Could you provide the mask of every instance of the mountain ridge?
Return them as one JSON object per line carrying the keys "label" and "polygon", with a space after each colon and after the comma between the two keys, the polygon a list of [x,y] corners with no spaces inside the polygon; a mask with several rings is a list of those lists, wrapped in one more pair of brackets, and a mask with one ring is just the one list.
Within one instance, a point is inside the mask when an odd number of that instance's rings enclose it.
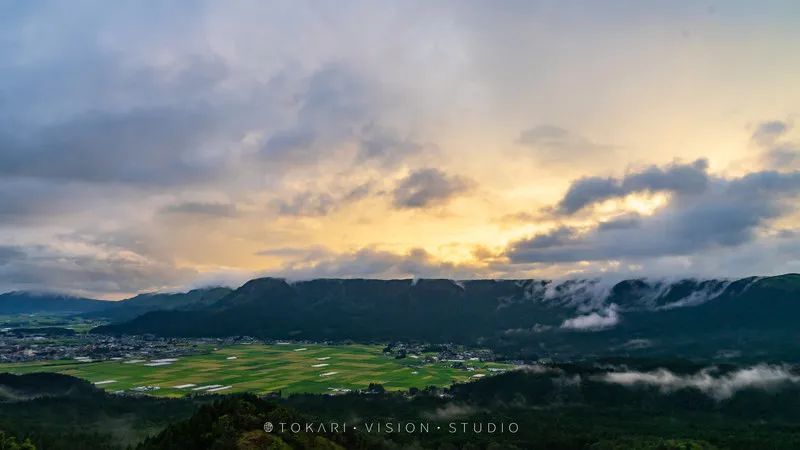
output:
{"label": "mountain ridge", "polygon": [[48,292],[10,291],[0,295],[0,314],[14,314],[40,312],[62,312],[79,313],[92,311],[102,309],[108,306],[109,301],[103,300],[93,299],[65,294]]}
{"label": "mountain ridge", "polygon": [[[513,349],[528,354],[584,353],[633,350],[631,342],[643,348],[700,348],[713,353],[731,347],[746,349],[758,343],[765,349],[779,348],[777,341],[800,339],[793,318],[800,314],[800,275],[789,274],[773,277],[749,277],[737,280],[708,280],[686,279],[670,282],[643,279],[625,280],[609,286],[598,280],[570,280],[562,282],[535,280],[473,280],[419,279],[415,280],[325,279],[292,282],[277,278],[253,279],[212,304],[189,311],[151,311],[127,322],[96,328],[93,332],[119,334],[149,334],[186,337],[247,335],[268,339],[385,341],[410,340],[486,345],[499,349]],[[795,352],[797,346],[785,345],[784,351]]]}
{"label": "mountain ridge", "polygon": [[184,308],[210,304],[218,300],[233,290],[223,287],[206,287],[178,293],[144,293],[118,301],[95,299],[54,292],[18,291],[12,291],[0,294],[0,314],[54,313],[67,314],[77,314],[88,317],[101,318],[116,320],[129,319],[151,310],[164,309]]}

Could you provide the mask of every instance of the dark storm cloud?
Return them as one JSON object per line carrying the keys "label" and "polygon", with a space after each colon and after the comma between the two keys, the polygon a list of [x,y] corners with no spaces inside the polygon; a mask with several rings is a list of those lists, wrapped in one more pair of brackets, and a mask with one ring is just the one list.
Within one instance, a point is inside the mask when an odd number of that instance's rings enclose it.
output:
{"label": "dark storm cloud", "polygon": [[673,164],[663,169],[654,166],[639,172],[630,173],[621,178],[586,177],[573,182],[567,192],[558,204],[556,211],[562,214],[572,214],[592,204],[615,198],[623,197],[632,193],[665,191],[680,194],[694,194],[699,193],[706,189],[708,182],[708,176],[706,172],[708,165],[706,159],[700,159],[690,164]]}
{"label": "dark storm cloud", "polygon": [[[770,220],[784,215],[794,210],[793,201],[800,192],[800,172],[782,173],[771,171],[753,173],[734,179],[710,178],[706,188],[685,190],[681,199],[673,199],[670,204],[650,216],[622,218],[602,223],[591,229],[563,227],[513,243],[507,254],[513,262],[567,262],[609,260],[696,254],[708,249],[734,247],[756,240],[756,232]],[[660,171],[650,169],[649,173],[662,177],[670,170]],[[649,186],[664,185],[647,182]]]}
{"label": "dark storm cloud", "polygon": [[421,208],[446,202],[454,197],[471,189],[475,185],[472,180],[457,175],[449,175],[442,171],[434,168],[427,168],[414,171],[399,181],[392,193],[394,206],[398,208]]}

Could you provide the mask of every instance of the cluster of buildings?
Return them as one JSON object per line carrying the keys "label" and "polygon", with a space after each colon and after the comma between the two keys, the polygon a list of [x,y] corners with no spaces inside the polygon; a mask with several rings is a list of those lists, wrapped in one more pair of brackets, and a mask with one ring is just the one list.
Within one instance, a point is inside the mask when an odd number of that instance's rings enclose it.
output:
{"label": "cluster of buildings", "polygon": [[44,336],[31,333],[22,335],[4,334],[0,340],[0,363],[27,362],[41,360],[58,360],[73,359],[77,361],[88,362],[100,360],[141,358],[139,359],[170,358],[192,354],[205,347],[220,346],[240,342],[241,338],[217,339],[162,338],[151,336],[113,336],[90,334],[80,334],[72,336]]}
{"label": "cluster of buildings", "polygon": [[392,355],[396,358],[409,358],[418,359],[422,362],[426,363],[443,362],[451,363],[455,368],[461,365],[465,365],[472,361],[488,362],[496,360],[495,354],[490,349],[475,349],[452,343],[438,344],[413,343],[399,342],[391,342],[384,348],[383,353]]}

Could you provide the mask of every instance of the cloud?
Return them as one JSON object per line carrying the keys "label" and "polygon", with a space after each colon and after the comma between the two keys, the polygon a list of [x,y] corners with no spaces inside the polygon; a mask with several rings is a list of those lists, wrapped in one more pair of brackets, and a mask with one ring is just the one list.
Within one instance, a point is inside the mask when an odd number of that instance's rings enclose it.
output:
{"label": "cloud", "polygon": [[762,146],[770,146],[779,138],[783,136],[788,131],[789,127],[787,123],[780,121],[767,121],[759,124],[751,137],[752,141]]}
{"label": "cloud", "polygon": [[636,339],[631,339],[622,344],[621,348],[628,350],[634,350],[651,348],[654,346],[654,342],[650,339],[638,338],[634,338]]}
{"label": "cloud", "polygon": [[358,201],[365,198],[372,193],[374,187],[374,183],[370,181],[363,183],[358,185],[353,188],[342,197],[342,200],[346,202],[353,202]]}
{"label": "cloud", "polygon": [[287,216],[310,217],[319,217],[328,215],[337,209],[349,204],[357,202],[369,196],[373,190],[373,183],[369,181],[344,190],[342,193],[334,194],[323,192],[300,192],[288,198],[280,198],[272,200],[272,204],[280,215]]}
{"label": "cloud", "polygon": [[[708,139],[671,149],[675,136],[726,136],[731,109],[763,102],[763,92],[790,92],[795,80],[783,75],[743,77],[721,83],[719,75],[766,56],[747,44],[723,53],[705,41],[701,53],[712,57],[712,71],[698,78],[682,43],[642,31],[635,25],[653,18],[646,7],[618,11],[518,6],[502,11],[478,3],[461,5],[291,3],[278,7],[260,3],[183,5],[95,2],[88,4],[41,2],[5,8],[0,20],[0,239],[25,251],[7,260],[0,290],[14,286],[140,291],[185,281],[174,261],[205,275],[217,270],[237,276],[249,270],[298,269],[343,276],[371,271],[353,259],[357,248],[374,250],[357,255],[386,269],[375,273],[463,273],[481,277],[563,275],[614,266],[604,258],[615,255],[645,267],[664,255],[682,265],[686,258],[724,271],[736,265],[749,271],[744,257],[758,257],[760,270],[774,271],[797,266],[796,238],[776,238],[769,221],[783,218],[794,206],[767,195],[744,193],[751,207],[725,197],[725,179],[713,178],[701,195],[653,182],[643,187],[600,171],[627,165],[646,148],[655,160],[688,155]],[[588,217],[594,203],[625,194],[626,190],[664,189],[672,201],[653,217]],[[796,168],[790,122],[762,127],[754,139],[774,149],[768,165],[784,173]],[[595,177],[598,185],[554,215],[540,210],[542,204],[557,204],[552,187],[577,174]],[[253,252],[267,248],[299,248],[312,243],[339,249],[340,254],[259,257]],[[709,120],[673,113],[700,89],[709,97],[696,112]],[[433,252],[467,256],[482,244],[476,265],[445,265]],[[459,201],[459,215],[438,214],[437,209],[480,183],[482,193]],[[778,57],[780,46],[768,46],[778,74],[793,74],[790,59]],[[742,21],[771,30],[770,16],[743,14],[724,26]],[[525,246],[520,233],[562,227],[561,231]],[[104,272],[103,262],[114,255],[132,260],[114,263],[128,279]],[[634,144],[630,151],[600,142],[584,130],[602,130],[603,139]],[[691,11],[661,8],[666,21],[684,22]],[[425,259],[410,250],[424,244],[432,252]],[[510,240],[520,251],[496,254]],[[413,209],[415,221],[393,209]],[[712,259],[719,248],[739,250]],[[733,150],[714,160],[722,168]],[[629,44],[620,49],[618,32],[624,33]],[[577,261],[588,256],[602,262],[590,265]],[[520,138],[507,152],[508,136]],[[502,228],[486,217],[505,218]],[[551,43],[568,40],[570,49]],[[726,206],[732,212],[711,213]]]}
{"label": "cloud", "polygon": [[598,144],[587,139],[564,128],[552,125],[538,125],[538,126],[522,131],[517,139],[517,143],[530,148],[534,150],[539,158],[546,161],[562,161],[574,164],[586,158],[594,159],[601,158],[608,158],[614,150],[614,146]]}
{"label": "cloud", "polygon": [[793,144],[785,144],[771,148],[764,156],[764,160],[768,167],[779,169],[796,168],[800,160],[800,147]]}
{"label": "cloud", "polygon": [[620,321],[620,317],[618,313],[616,304],[612,303],[602,311],[594,312],[569,319],[567,319],[561,324],[560,328],[569,330],[584,331],[596,331],[611,328],[617,325]]}
{"label": "cloud", "polygon": [[737,370],[726,374],[715,376],[712,369],[705,369],[695,374],[687,375],[679,375],[665,369],[648,372],[631,371],[623,372],[612,372],[598,377],[599,381],[633,387],[638,386],[650,386],[657,387],[662,393],[668,393],[683,389],[694,388],[717,400],[727,400],[741,390],[750,389],[774,390],[786,385],[800,383],[800,376],[796,375],[787,366],[780,366],[761,364],[751,367]]}
{"label": "cloud", "polygon": [[4,265],[0,263],[0,284],[8,290],[39,290],[43,288],[50,290],[81,295],[104,296],[114,296],[142,291],[156,291],[187,283],[198,274],[193,270],[180,268],[165,262],[153,260],[124,249],[105,247],[91,247],[78,252],[69,252],[54,246],[37,245],[35,246],[17,246],[5,249],[7,253],[11,252]]}
{"label": "cloud", "polygon": [[258,252],[255,254],[262,256],[274,256],[283,258],[286,260],[312,260],[330,257],[334,254],[330,250],[322,246],[313,246],[309,247],[281,247],[265,249]]}
{"label": "cloud", "polygon": [[[259,155],[267,162],[312,163],[327,157],[347,160],[354,164],[361,165],[373,163],[382,168],[392,168],[423,152],[432,154],[438,150],[434,144],[422,144],[392,127],[383,125],[379,91],[375,84],[344,63],[338,62],[326,64],[312,73],[295,95],[288,109],[293,118],[293,123],[277,130],[266,138]],[[346,152],[352,147],[356,148],[353,157]]]}
{"label": "cloud", "polygon": [[0,142],[0,176],[18,176],[100,183],[113,182],[168,185],[204,180],[218,172],[219,166],[192,155],[211,139],[214,123],[206,113],[166,108],[128,111],[123,113],[90,113],[16,137],[6,136],[5,142]]}
{"label": "cloud", "polygon": [[276,133],[269,138],[265,144],[264,149],[266,157],[281,156],[287,154],[304,152],[316,141],[316,136],[312,130],[294,129],[282,131]]}
{"label": "cloud", "polygon": [[74,193],[69,186],[59,186],[53,183],[27,179],[6,179],[0,178],[0,222],[7,224],[32,221],[39,216],[54,216],[65,212],[69,209],[68,202]]}
{"label": "cloud", "polygon": [[751,138],[752,142],[762,149],[761,159],[766,167],[778,170],[796,169],[800,160],[800,143],[790,141],[786,139],[786,136],[792,128],[791,124],[781,121],[767,121],[758,125]]}
{"label": "cloud", "polygon": [[306,161],[322,155],[335,153],[338,147],[355,138],[357,132],[364,123],[370,120],[371,102],[370,92],[365,80],[342,64],[329,64],[312,73],[302,91],[298,93],[291,110],[294,115],[294,123],[288,127],[278,131],[268,138],[262,150],[262,156],[268,160]]}
{"label": "cloud", "polygon": [[543,214],[539,214],[528,211],[518,211],[518,212],[506,214],[496,219],[495,221],[503,225],[512,225],[520,223],[530,223],[543,218]]}
{"label": "cloud", "polygon": [[574,240],[576,233],[574,229],[565,226],[561,226],[551,231],[536,235],[525,242],[525,247],[529,249],[543,249],[562,246]]}
{"label": "cloud", "polygon": [[627,229],[636,228],[641,225],[641,217],[637,214],[624,214],[624,215],[600,222],[597,226],[599,230],[603,231],[604,230]]}
{"label": "cloud", "polygon": [[409,175],[398,182],[392,193],[394,206],[398,208],[421,208],[444,203],[456,196],[470,190],[476,184],[471,180],[462,176],[449,175],[439,169],[431,168],[414,170]]}
{"label": "cloud", "polygon": [[[0,177],[0,229],[11,230],[15,227],[30,232],[38,228],[47,228],[57,224],[64,228],[74,227],[76,223],[87,223],[94,224],[120,219],[127,214],[119,214],[124,210],[133,215],[138,202],[144,196],[136,189],[130,189],[128,185],[115,184],[105,185],[101,188],[95,185],[83,182],[23,177]],[[97,217],[98,210],[105,212],[101,217]]]}
{"label": "cloud", "polygon": [[[727,179],[707,176],[695,166],[681,167],[672,166],[668,170],[652,169],[627,176],[623,182],[612,182],[616,186],[637,186],[636,189],[621,189],[622,192],[635,192],[639,187],[681,189],[683,193],[649,216],[629,217],[610,222],[602,222],[592,227],[561,226],[550,231],[514,242],[509,247],[507,254],[513,263],[593,261],[648,258],[681,255],[693,255],[706,250],[737,247],[756,239],[758,229],[768,226],[770,220],[789,214],[794,210],[791,200],[800,194],[800,172],[756,172],[737,178]],[[608,197],[593,190],[591,196],[567,195],[560,205],[583,205]],[[580,191],[586,185],[580,179],[570,190],[571,194]],[[676,178],[695,180],[688,186],[675,184]],[[675,177],[667,175],[677,173]]]}
{"label": "cloud", "polygon": [[218,217],[234,217],[237,213],[237,208],[235,204],[229,203],[207,202],[186,202],[165,206],[160,212],[167,214],[174,214]]}
{"label": "cloud", "polygon": [[333,210],[336,204],[336,200],[330,195],[326,193],[315,193],[306,192],[297,194],[289,199],[276,199],[273,203],[279,214],[291,216],[322,216],[326,215]]}
{"label": "cloud", "polygon": [[477,268],[466,265],[461,265],[440,261],[423,249],[417,248],[411,250],[406,253],[394,253],[389,251],[366,248],[351,252],[326,255],[312,252],[307,259],[289,262],[284,268],[274,271],[269,274],[294,279],[331,278],[343,277],[348,278],[446,278],[455,279],[474,278],[479,272]]}
{"label": "cloud", "polygon": [[433,153],[439,151],[435,145],[419,143],[409,137],[399,135],[396,131],[375,126],[371,124],[363,128],[360,134],[360,138],[357,161],[362,163],[376,161],[385,166],[394,166],[405,160],[422,152]]}
{"label": "cloud", "polygon": [[521,328],[507,329],[503,331],[503,335],[508,336],[530,336],[546,332],[552,329],[553,326],[536,323],[532,327],[526,328]]}
{"label": "cloud", "polygon": [[[714,283],[709,283],[697,289],[692,290],[690,294],[670,303],[655,307],[656,310],[668,310],[672,309],[697,306],[706,303],[715,299],[722,295],[730,284],[730,281],[725,281],[718,284]],[[747,289],[748,286],[743,289]]]}
{"label": "cloud", "polygon": [[705,190],[708,183],[708,176],[706,172],[709,163],[704,159],[699,159],[690,164],[673,164],[663,169],[655,166],[650,167],[642,171],[630,173],[620,179],[595,177],[587,177],[579,179],[573,182],[567,192],[557,205],[556,209],[559,213],[569,215],[595,203],[636,193],[645,192],[660,192],[664,191],[679,194],[696,194]]}
{"label": "cloud", "polygon": [[24,252],[17,248],[12,246],[0,246],[0,265],[4,265],[13,261],[18,258],[21,258],[25,256]]}

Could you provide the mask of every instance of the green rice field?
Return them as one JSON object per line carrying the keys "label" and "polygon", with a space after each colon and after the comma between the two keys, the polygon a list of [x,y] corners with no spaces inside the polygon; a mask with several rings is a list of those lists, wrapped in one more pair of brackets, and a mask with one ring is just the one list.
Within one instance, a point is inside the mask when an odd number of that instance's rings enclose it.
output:
{"label": "green rice field", "polygon": [[388,390],[398,390],[432,385],[441,386],[478,379],[512,367],[506,364],[469,361],[464,363],[470,370],[455,368],[448,362],[425,363],[412,357],[398,359],[383,354],[380,345],[260,344],[240,344],[215,349],[206,353],[178,357],[173,360],[160,359],[81,362],[74,360],[0,364],[0,372],[19,374],[37,372],[56,372],[85,379],[110,392],[141,392],[158,396],[181,396],[193,393],[225,393],[242,392],[267,393],[280,390],[283,395],[291,393],[332,393],[365,388],[371,383],[380,383]]}

